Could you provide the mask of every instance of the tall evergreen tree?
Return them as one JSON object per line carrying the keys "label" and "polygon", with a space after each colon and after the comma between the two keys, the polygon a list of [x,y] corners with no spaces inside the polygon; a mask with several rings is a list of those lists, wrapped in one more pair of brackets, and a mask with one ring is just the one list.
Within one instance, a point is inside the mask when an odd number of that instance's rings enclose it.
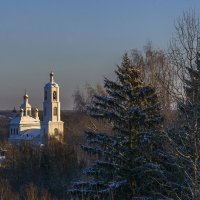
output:
{"label": "tall evergreen tree", "polygon": [[169,163],[172,163],[172,157],[168,155],[165,150],[165,138],[162,132],[162,118],[160,115],[160,106],[154,89],[148,86],[145,86],[142,80],[140,68],[132,66],[127,53],[125,53],[121,64],[115,72],[117,76],[117,81],[111,81],[105,78],[105,87],[107,92],[107,96],[96,96],[92,106],[89,107],[90,114],[95,118],[108,121],[113,125],[113,134],[109,135],[105,133],[97,132],[86,132],[88,145],[82,147],[85,151],[93,155],[97,155],[98,159],[88,168],[85,171],[81,181],[74,183],[73,188],[68,192],[83,199],[127,199],[143,197],[149,199],[166,198],[173,194],[172,189],[172,176],[173,166]]}

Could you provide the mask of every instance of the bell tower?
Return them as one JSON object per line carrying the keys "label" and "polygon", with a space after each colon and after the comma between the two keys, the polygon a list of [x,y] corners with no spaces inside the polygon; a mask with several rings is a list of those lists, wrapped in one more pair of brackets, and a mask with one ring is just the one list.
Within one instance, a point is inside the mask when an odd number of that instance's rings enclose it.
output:
{"label": "bell tower", "polygon": [[45,85],[44,90],[43,112],[43,116],[42,129],[41,128],[42,134],[40,134],[46,137],[47,136],[54,136],[58,138],[59,140],[63,134],[63,124],[64,124],[60,119],[60,107],[59,90],[59,86],[54,80],[54,74],[52,71],[50,74],[50,82]]}

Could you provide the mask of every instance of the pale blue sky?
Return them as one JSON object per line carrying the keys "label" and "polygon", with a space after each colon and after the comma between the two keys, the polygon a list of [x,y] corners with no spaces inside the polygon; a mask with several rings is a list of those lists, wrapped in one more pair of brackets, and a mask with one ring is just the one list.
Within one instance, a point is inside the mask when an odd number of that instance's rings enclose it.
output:
{"label": "pale blue sky", "polygon": [[156,47],[163,48],[167,48],[167,44],[174,29],[174,21],[185,10],[196,8],[197,14],[200,14],[200,1],[190,0],[0,0],[0,105],[0,109],[11,109],[15,106],[19,108],[25,88],[26,88],[30,97],[30,103],[34,106],[42,108],[43,94],[43,86],[49,79],[49,73],[52,69],[56,76],[56,81],[61,85],[61,97],[62,109],[68,109],[72,108],[72,93],[78,86],[83,87],[87,81],[92,84],[97,82],[101,83],[104,76],[112,77],[115,65],[120,62],[122,53],[127,50],[137,48],[141,49],[144,44],[150,39]]}

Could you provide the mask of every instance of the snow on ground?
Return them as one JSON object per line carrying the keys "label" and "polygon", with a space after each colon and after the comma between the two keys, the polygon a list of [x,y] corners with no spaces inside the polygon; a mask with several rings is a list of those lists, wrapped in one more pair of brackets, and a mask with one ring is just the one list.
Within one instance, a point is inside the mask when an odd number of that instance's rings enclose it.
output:
{"label": "snow on ground", "polygon": [[5,159],[5,156],[0,156],[0,168],[1,166],[1,165]]}

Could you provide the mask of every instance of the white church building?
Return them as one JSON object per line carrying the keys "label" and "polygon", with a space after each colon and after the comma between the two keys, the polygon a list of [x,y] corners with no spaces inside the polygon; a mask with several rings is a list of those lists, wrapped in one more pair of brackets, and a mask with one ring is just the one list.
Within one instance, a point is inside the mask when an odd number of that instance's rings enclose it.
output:
{"label": "white church building", "polygon": [[9,128],[9,140],[12,142],[18,143],[23,140],[27,140],[32,141],[38,144],[42,144],[49,136],[54,136],[61,141],[63,134],[63,130],[64,122],[60,118],[61,113],[60,112],[59,88],[59,86],[54,80],[54,75],[52,71],[50,74],[50,82],[45,85],[44,90],[43,114],[43,121],[40,121],[38,114],[38,110],[37,108],[33,110],[29,102],[29,98],[26,92],[23,98],[23,103],[20,108],[20,115],[15,117],[10,121]]}

